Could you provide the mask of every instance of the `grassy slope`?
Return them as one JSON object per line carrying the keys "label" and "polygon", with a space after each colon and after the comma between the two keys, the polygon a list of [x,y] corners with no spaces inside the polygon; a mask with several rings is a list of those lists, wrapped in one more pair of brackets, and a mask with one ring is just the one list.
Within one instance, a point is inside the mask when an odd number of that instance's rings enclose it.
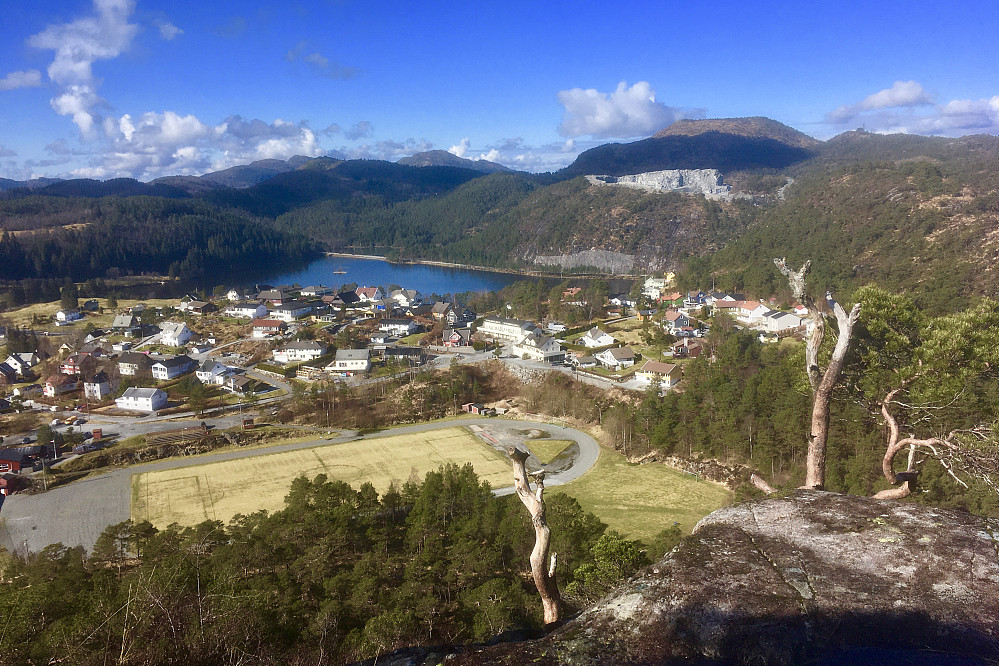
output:
{"label": "grassy slope", "polygon": [[681,472],[659,464],[631,464],[619,453],[602,448],[598,463],[586,475],[564,486],[555,487],[550,491],[564,493],[576,498],[585,509],[592,512],[611,527],[630,537],[650,541],[655,534],[678,521],[684,533],[689,533],[700,518],[732,501],[733,494],[723,486],[695,479]]}

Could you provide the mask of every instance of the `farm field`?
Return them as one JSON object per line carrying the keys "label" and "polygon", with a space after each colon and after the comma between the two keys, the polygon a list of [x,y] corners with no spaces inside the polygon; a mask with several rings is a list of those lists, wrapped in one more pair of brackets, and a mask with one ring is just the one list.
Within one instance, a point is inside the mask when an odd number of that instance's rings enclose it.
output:
{"label": "farm field", "polygon": [[272,511],[281,509],[292,480],[303,474],[310,478],[323,473],[331,480],[341,480],[355,487],[368,480],[381,493],[393,482],[402,483],[414,475],[421,479],[428,472],[450,462],[458,464],[471,463],[479,477],[496,487],[512,486],[510,466],[506,458],[461,427],[329,445],[207,464],[199,466],[137,474],[132,477],[131,518],[135,521],[147,520],[160,529],[175,522],[184,525],[194,525],[207,519],[227,522],[237,514],[249,514],[262,509]]}
{"label": "farm field", "polygon": [[552,493],[565,493],[577,499],[583,508],[595,514],[611,528],[617,530],[629,538],[650,541],[655,534],[677,522],[685,534],[689,534],[696,522],[709,513],[730,503],[734,493],[720,485],[697,479],[661,464],[649,463],[640,465],[629,463],[620,453],[604,448],[595,466],[585,475],[567,484],[547,489]]}

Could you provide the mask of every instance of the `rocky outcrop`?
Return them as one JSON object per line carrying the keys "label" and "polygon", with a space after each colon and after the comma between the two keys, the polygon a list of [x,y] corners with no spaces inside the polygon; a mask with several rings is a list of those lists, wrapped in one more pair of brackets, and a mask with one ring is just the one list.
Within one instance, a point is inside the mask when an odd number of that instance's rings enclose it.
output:
{"label": "rocky outcrop", "polygon": [[606,250],[587,250],[565,255],[534,256],[532,260],[535,265],[558,267],[565,269],[587,268],[613,274],[630,274],[635,266],[635,256],[628,254]]}
{"label": "rocky outcrop", "polygon": [[954,511],[817,491],[799,491],[788,497],[746,503],[722,509],[704,518],[673,553],[544,639],[465,651],[448,664],[653,664],[712,661],[761,664],[934,663],[968,663],[999,658],[999,522]]}
{"label": "rocky outcrop", "polygon": [[620,176],[602,175],[586,175],[587,180],[593,185],[613,185],[652,192],[664,192],[675,191],[684,193],[701,194],[708,198],[727,198],[730,194],[730,186],[723,184],[721,176],[716,169],[674,169]]}

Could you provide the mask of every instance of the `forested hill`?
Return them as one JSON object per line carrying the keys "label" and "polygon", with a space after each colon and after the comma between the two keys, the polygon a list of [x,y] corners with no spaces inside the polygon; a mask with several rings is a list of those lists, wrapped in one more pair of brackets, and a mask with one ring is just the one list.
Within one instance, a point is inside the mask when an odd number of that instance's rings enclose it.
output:
{"label": "forested hill", "polygon": [[235,268],[265,267],[270,263],[313,256],[318,252],[316,245],[304,236],[274,229],[272,225],[239,210],[219,208],[200,201],[143,197],[86,199],[34,196],[0,203],[0,211],[5,227],[0,243],[0,279],[7,281],[68,277],[78,281],[115,275],[148,273],[188,278],[194,278]]}
{"label": "forested hill", "polygon": [[[955,309],[970,297],[999,289],[999,238],[993,233],[999,222],[999,139],[987,135],[950,139],[848,132],[823,143],[766,118],[682,121],[643,141],[602,146],[581,154],[574,164],[555,174],[485,173],[464,166],[440,166],[440,155],[412,161],[424,167],[378,161],[323,158],[260,162],[197,178],[175,177],[144,184],[133,180],[67,181],[0,192],[0,227],[19,235],[8,242],[10,259],[0,274],[9,280],[45,275],[79,280],[103,276],[107,270],[169,272],[194,277],[207,266],[205,255],[218,267],[308,256],[320,249],[381,253],[393,258],[441,260],[500,267],[573,266],[583,271],[590,256],[611,256],[605,268],[634,273],[680,270],[684,287],[714,284],[720,288],[764,294],[781,289],[770,263],[775,255],[795,262],[813,258],[815,286],[849,290],[868,281],[923,294],[916,298],[935,309]],[[732,192],[709,200],[698,194],[646,191],[589,183],[583,174],[632,174],[667,168],[716,168]],[[169,230],[188,244],[185,250],[164,235]]]}

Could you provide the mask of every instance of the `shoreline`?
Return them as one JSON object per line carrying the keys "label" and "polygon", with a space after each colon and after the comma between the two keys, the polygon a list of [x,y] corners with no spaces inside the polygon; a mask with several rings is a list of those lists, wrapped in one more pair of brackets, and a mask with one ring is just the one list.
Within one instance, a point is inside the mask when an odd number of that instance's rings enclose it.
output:
{"label": "shoreline", "polygon": [[469,270],[491,273],[562,279],[595,279],[599,278],[618,279],[641,279],[645,275],[629,274],[587,273],[556,273],[537,270],[523,269],[512,269],[472,265],[431,260],[390,259],[386,257],[378,255],[353,254],[341,252],[325,251],[324,255],[328,257],[340,257],[383,261],[387,263],[403,265],[422,265]]}

